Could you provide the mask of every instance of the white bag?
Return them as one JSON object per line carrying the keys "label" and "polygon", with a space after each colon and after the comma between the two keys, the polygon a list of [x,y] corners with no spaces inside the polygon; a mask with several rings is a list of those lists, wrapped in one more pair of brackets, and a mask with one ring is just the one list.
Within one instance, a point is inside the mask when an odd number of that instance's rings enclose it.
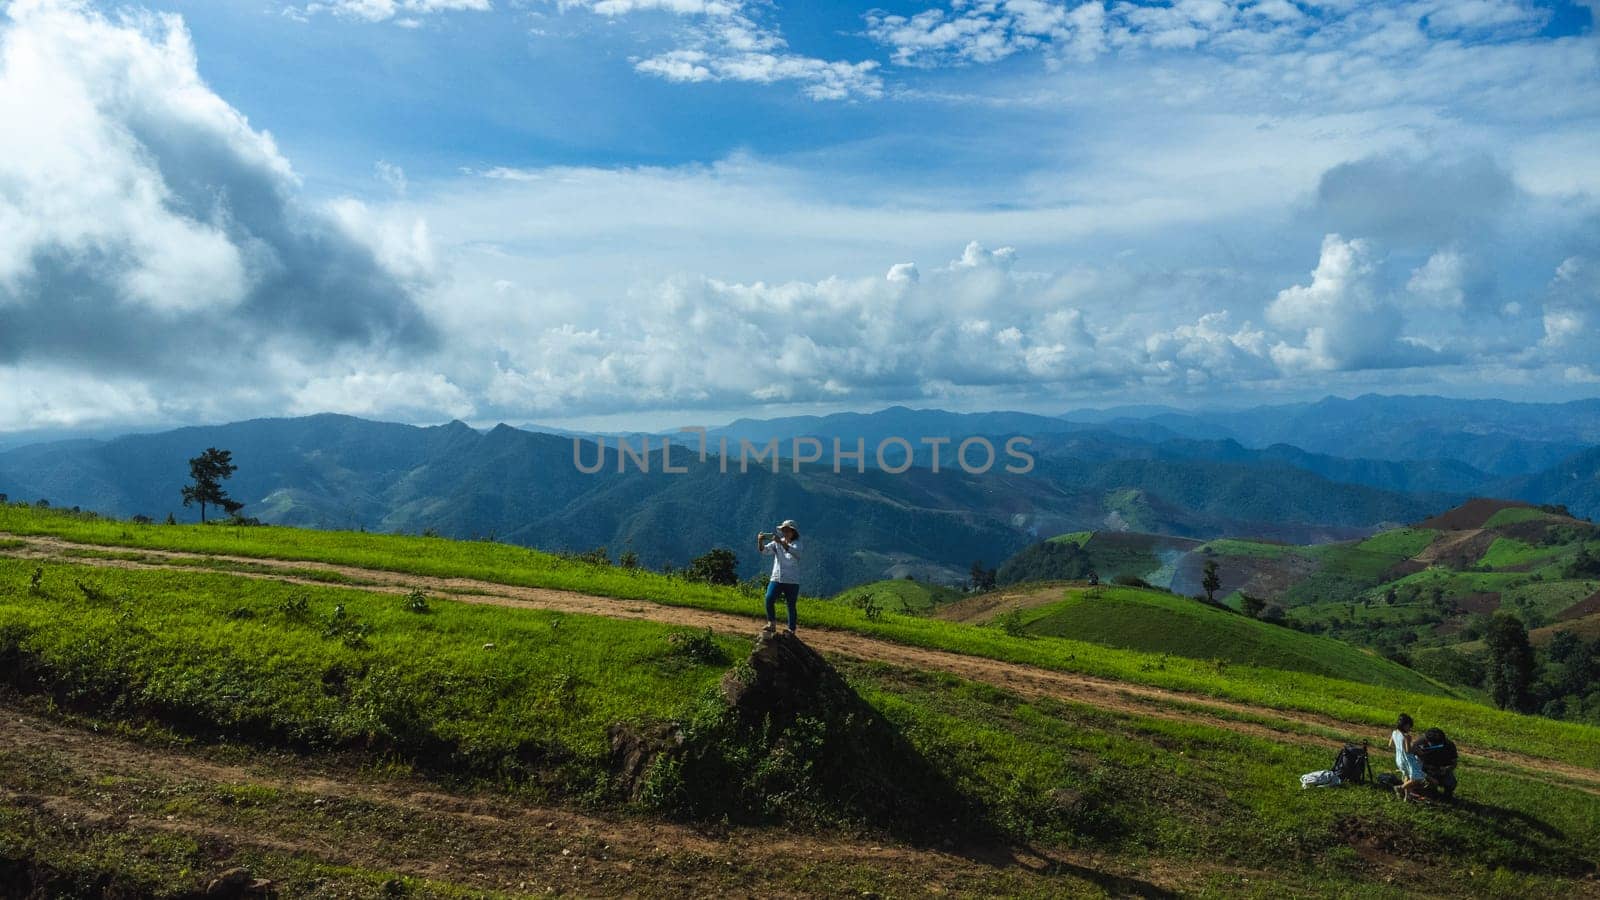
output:
{"label": "white bag", "polygon": [[1331,770],[1322,770],[1302,775],[1300,779],[1302,788],[1338,786],[1342,783],[1338,775]]}

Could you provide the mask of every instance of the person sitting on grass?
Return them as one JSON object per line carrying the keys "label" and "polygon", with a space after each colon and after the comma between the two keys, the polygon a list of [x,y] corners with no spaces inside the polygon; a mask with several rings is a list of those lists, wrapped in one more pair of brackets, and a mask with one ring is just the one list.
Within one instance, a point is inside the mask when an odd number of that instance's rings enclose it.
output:
{"label": "person sitting on grass", "polygon": [[1403,713],[1398,716],[1395,728],[1390,737],[1390,743],[1395,749],[1396,764],[1404,781],[1394,789],[1397,796],[1409,802],[1423,799],[1420,790],[1425,783],[1425,775],[1422,764],[1414,752],[1414,741],[1411,735],[1415,723],[1410,715]]}
{"label": "person sitting on grass", "polygon": [[765,597],[767,623],[762,631],[770,633],[776,629],[775,602],[780,595],[787,604],[787,631],[792,634],[797,630],[797,619],[796,605],[799,593],[800,535],[793,520],[785,520],[778,528],[776,534],[762,532],[758,536],[757,544],[760,553],[774,557],[774,563]]}

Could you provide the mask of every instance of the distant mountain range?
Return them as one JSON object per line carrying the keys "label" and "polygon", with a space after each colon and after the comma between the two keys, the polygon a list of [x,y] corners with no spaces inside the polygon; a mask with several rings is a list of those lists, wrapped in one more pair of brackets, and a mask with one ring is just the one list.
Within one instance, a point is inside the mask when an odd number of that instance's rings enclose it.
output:
{"label": "distant mountain range", "polygon": [[[1491,494],[1567,506],[1578,516],[1600,513],[1600,449],[1586,443],[1600,404],[1532,404],[1377,397],[1273,408],[1274,412],[1179,413],[1165,410],[1074,412],[1071,419],[1013,412],[963,413],[895,407],[875,413],[737,421],[708,433],[713,449],[719,437],[758,443],[802,437],[867,443],[868,472],[806,465],[723,473],[714,454],[703,463],[681,447],[672,457],[687,473],[662,474],[657,437],[650,472],[618,471],[616,441],[607,435],[565,436],[500,426],[482,432],[460,422],[421,428],[334,415],[260,420],[98,440],[68,440],[0,451],[0,493],[123,516],[197,518],[178,503],[188,458],[211,445],[232,450],[240,469],[227,488],[263,521],[317,527],[439,533],[457,537],[489,537],[549,549],[634,551],[647,566],[680,565],[715,545],[738,551],[745,576],[761,571],[750,537],[785,516],[801,520],[814,540],[810,590],[826,593],[859,581],[907,575],[957,582],[975,559],[994,565],[1043,537],[1078,530],[1131,530],[1205,539],[1228,535],[1310,542],[1348,538],[1427,517],[1472,495]],[[968,474],[955,465],[954,442],[972,435],[1030,437],[1036,463],[1033,472]],[[919,444],[918,467],[895,475],[872,466],[872,447],[891,435]],[[606,446],[603,471],[585,475],[574,466],[574,441],[587,464]],[[1296,430],[1267,424],[1274,416],[1299,419],[1306,444],[1281,441]],[[923,438],[946,438],[937,475]]]}
{"label": "distant mountain range", "polygon": [[1329,397],[1317,402],[1261,406],[1248,409],[1188,412],[1162,407],[1129,407],[1071,412],[1066,417],[1079,422],[1111,426],[1136,422],[1166,428],[1178,436],[1203,440],[1233,439],[1250,448],[1286,443],[1307,451],[1345,457],[1390,460],[1455,460],[1495,475],[1527,475],[1550,467],[1600,441],[1600,398],[1560,403],[1525,403],[1501,400],[1466,400],[1424,396],[1391,396],[1371,394],[1351,399]]}

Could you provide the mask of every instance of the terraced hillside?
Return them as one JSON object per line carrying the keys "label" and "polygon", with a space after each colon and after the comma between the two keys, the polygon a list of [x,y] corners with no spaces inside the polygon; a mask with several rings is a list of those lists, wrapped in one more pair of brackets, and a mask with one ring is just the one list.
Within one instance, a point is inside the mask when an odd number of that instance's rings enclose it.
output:
{"label": "terraced hillside", "polygon": [[[745,654],[759,616],[755,599],[735,591],[555,557],[508,545],[286,529],[140,525],[10,508],[0,512],[0,636],[8,727],[0,735],[0,881],[51,894],[188,895],[235,866],[285,896],[475,896],[727,893],[797,894],[1148,895],[1225,893],[1390,895],[1599,894],[1600,729],[1505,714],[1431,685],[1355,681],[1255,664],[1225,664],[1050,636],[807,601],[801,635],[839,670],[901,762],[870,790],[832,791],[841,745],[798,721],[777,733],[746,732],[722,716],[717,685]],[[1397,708],[1448,726],[1465,753],[1463,798],[1449,807],[1408,806],[1372,790],[1300,791],[1294,776],[1326,765],[1343,740],[1380,737]],[[674,723],[701,763],[630,768],[627,735],[653,734]],[[730,784],[746,785],[733,807],[704,808]],[[1116,599],[1132,608],[1175,602],[1133,591]],[[1197,617],[1188,630],[1223,626]]]}
{"label": "terraced hillside", "polygon": [[1135,577],[1182,595],[1200,595],[1205,571],[1213,565],[1220,582],[1217,598],[1227,605],[1307,632],[1334,637],[1371,649],[1473,690],[1485,683],[1481,639],[1494,613],[1512,613],[1528,630],[1535,647],[1552,646],[1558,635],[1567,635],[1546,674],[1559,681],[1542,691],[1549,697],[1568,697],[1551,714],[1590,716],[1589,710],[1574,713],[1576,699],[1592,693],[1593,679],[1582,674],[1585,645],[1600,637],[1600,529],[1557,508],[1479,498],[1412,525],[1389,529],[1359,540],[1307,545],[1235,538],[1196,542],[1151,535],[1077,532],[1034,545],[1007,562],[1000,571],[1040,578],[1085,578],[1090,571]]}

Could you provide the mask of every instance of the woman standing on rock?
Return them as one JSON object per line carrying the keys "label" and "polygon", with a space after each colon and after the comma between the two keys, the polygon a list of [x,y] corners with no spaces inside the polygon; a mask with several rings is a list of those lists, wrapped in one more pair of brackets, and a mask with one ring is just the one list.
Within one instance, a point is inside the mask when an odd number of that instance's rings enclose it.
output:
{"label": "woman standing on rock", "polygon": [[758,549],[762,554],[774,556],[774,563],[765,597],[767,623],[762,631],[770,633],[776,629],[775,602],[780,595],[787,603],[787,629],[792,634],[797,628],[796,605],[799,593],[800,534],[793,520],[786,520],[777,527],[777,533],[759,533],[757,541]]}

